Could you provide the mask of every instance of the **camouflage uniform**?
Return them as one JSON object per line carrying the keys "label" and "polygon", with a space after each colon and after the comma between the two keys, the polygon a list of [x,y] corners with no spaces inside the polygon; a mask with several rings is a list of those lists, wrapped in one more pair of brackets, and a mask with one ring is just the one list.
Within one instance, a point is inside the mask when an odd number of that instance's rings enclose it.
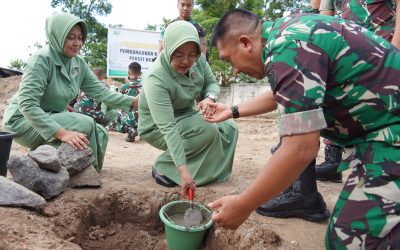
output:
{"label": "camouflage uniform", "polygon": [[[121,86],[121,91],[119,91],[123,94],[126,94],[133,97],[137,96],[140,92],[142,86],[141,84],[141,80],[140,77],[137,81],[129,82],[126,83]],[[138,114],[136,109],[135,111],[131,111],[134,113],[134,117],[135,121],[132,121],[136,124],[137,120],[138,122]],[[138,126],[135,126],[135,127],[136,128]],[[133,117],[132,114],[131,116]]]}
{"label": "camouflage uniform", "polygon": [[266,73],[278,104],[280,135],[285,136],[320,131],[322,136],[345,148],[346,152],[339,170],[351,167],[351,173],[342,191],[334,209],[327,229],[326,244],[327,249],[375,249],[380,247],[400,245],[400,93],[400,51],[390,45],[388,41],[360,26],[342,19],[319,15],[304,15],[300,14],[277,19],[275,23],[269,22],[264,23],[262,32],[263,58]]}
{"label": "camouflage uniform", "polygon": [[[114,120],[109,124],[107,128],[111,130],[118,131],[120,132],[124,130],[128,127],[133,127],[136,131],[137,127],[137,118],[138,120],[137,110],[133,111],[129,110],[125,110],[123,111],[118,113],[118,114]],[[139,80],[135,82],[128,82],[122,85],[121,88],[120,93],[129,95],[130,96],[137,96],[140,92],[141,84],[141,79],[137,79]]]}
{"label": "camouflage uniform", "polygon": [[115,114],[114,118],[106,127],[106,129],[123,133],[128,133],[128,132],[131,127],[135,129],[136,131],[137,125],[137,124],[135,120],[134,113],[129,111],[127,112],[121,111],[117,111]]}
{"label": "camouflage uniform", "polygon": [[[116,109],[110,108],[105,104],[97,100],[87,96],[82,90],[78,96],[77,101],[74,106],[74,112],[81,113],[91,117],[99,124],[106,128],[107,130],[111,130],[123,133],[127,133],[131,127],[136,128],[137,126],[132,114],[129,114],[129,112],[123,112]],[[104,85],[108,87],[105,83]]]}
{"label": "camouflage uniform", "polygon": [[92,98],[89,97],[82,91],[81,90],[74,105],[74,112],[80,113],[88,116],[93,118],[96,122],[104,127],[109,123],[109,119],[107,118],[106,113],[101,110],[101,102]]}
{"label": "camouflage uniform", "polygon": [[395,0],[322,0],[320,9],[322,10],[326,9],[331,10],[335,10],[337,16],[355,23],[366,28],[389,41],[393,40],[392,39],[395,26],[396,6]]}

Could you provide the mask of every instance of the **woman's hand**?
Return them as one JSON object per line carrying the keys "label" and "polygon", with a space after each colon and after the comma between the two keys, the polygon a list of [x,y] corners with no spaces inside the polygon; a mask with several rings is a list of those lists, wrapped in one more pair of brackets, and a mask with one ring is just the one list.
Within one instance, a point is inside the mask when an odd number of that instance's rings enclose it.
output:
{"label": "woman's hand", "polygon": [[76,149],[80,149],[81,150],[88,147],[89,142],[85,134],[79,132],[73,131],[69,131],[63,128],[62,128],[58,130],[54,136],[57,139],[63,142],[67,143],[71,146]]}
{"label": "woman's hand", "polygon": [[196,187],[194,180],[192,178],[190,173],[187,168],[187,165],[183,165],[179,167],[178,166],[179,173],[180,171],[181,183],[181,193],[182,197],[186,197],[188,193],[188,190],[189,188],[195,191]]}
{"label": "woman's hand", "polygon": [[212,115],[214,112],[214,108],[213,108],[209,105],[214,104],[214,100],[211,100],[213,99],[206,97],[208,98],[206,98],[197,104],[195,111],[201,110],[204,117],[208,117]]}
{"label": "woman's hand", "polygon": [[203,115],[205,120],[209,122],[219,122],[224,121],[228,119],[232,118],[232,112],[230,107],[221,103],[210,103],[212,104],[208,104],[211,110],[212,108],[213,112],[212,114],[207,116],[205,115]]}

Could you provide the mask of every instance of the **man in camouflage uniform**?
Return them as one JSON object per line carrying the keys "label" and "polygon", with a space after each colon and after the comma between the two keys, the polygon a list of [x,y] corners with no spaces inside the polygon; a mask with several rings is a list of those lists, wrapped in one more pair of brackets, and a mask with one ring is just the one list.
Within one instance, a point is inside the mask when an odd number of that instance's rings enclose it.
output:
{"label": "man in camouflage uniform", "polygon": [[[126,129],[124,128],[129,128],[128,134],[126,140],[128,142],[134,142],[135,138],[138,134],[137,131],[138,127],[137,125],[138,117],[137,110],[124,110],[119,113],[113,121],[108,125],[108,129],[116,131],[120,131]],[[141,65],[136,62],[131,62],[128,67],[128,75],[126,79],[126,83],[121,86],[120,93],[129,95],[130,96],[136,96],[140,93],[141,85]],[[129,129],[132,127],[134,129]]]}
{"label": "man in camouflage uniform", "polygon": [[[81,90],[77,97],[69,104],[74,108],[71,111],[84,114],[93,118],[96,122],[104,127],[106,127],[110,120],[109,115],[108,117],[106,113],[107,109],[107,106],[102,104],[101,102],[88,96]],[[103,82],[103,70],[99,67],[95,67],[92,71],[96,76],[98,80],[102,82],[103,86],[110,87]]]}
{"label": "man in camouflage uniform", "polygon": [[395,20],[400,18],[396,13],[396,9],[400,5],[400,0],[321,0],[320,10],[322,15],[335,15],[344,19],[349,20],[359,25],[364,27],[389,41],[391,41],[394,46],[400,48],[400,24]]}
{"label": "man in camouflage uniform", "polygon": [[271,84],[272,93],[268,92],[248,102],[231,107],[221,104],[211,105],[215,114],[205,119],[216,122],[233,117],[252,115],[270,111],[278,105],[280,134],[284,136],[282,145],[271,158],[258,178],[241,194],[224,197],[207,205],[214,210],[212,218],[216,225],[235,229],[263,202],[272,198],[291,183],[315,157],[318,151],[320,135],[346,149],[340,169],[350,168],[351,172],[335,205],[326,233],[326,248],[331,249],[396,249],[400,244],[400,52],[387,41],[362,27],[342,19],[319,15],[293,15],[270,22],[261,23],[258,17],[249,11],[234,9],[225,14],[214,28],[212,41],[219,51],[220,58],[231,63],[236,73],[243,72],[259,79],[267,76]]}
{"label": "man in camouflage uniform", "polygon": [[[142,81],[141,76],[142,72],[141,71],[141,66],[138,62],[133,62],[129,64],[128,69],[128,75],[126,81],[126,83],[121,86],[121,90],[119,91],[123,94],[126,94],[130,96],[138,96],[142,87],[141,82]],[[134,116],[135,121],[132,122],[137,123],[138,119],[138,115],[137,110],[133,110]],[[137,126],[134,127],[137,128]]]}
{"label": "man in camouflage uniform", "polygon": [[[353,22],[368,29],[373,32],[389,41],[396,47],[400,48],[400,21],[396,22],[396,18],[400,18],[400,14],[396,14],[396,9],[399,6],[400,0],[322,0],[320,6],[321,14],[328,15],[334,15]],[[337,171],[342,155],[342,149],[338,146],[328,140],[324,139],[325,147],[325,161],[316,167],[316,179],[323,181],[342,182],[342,173]]]}
{"label": "man in camouflage uniform", "polygon": [[[193,9],[194,5],[194,0],[178,0],[177,6],[179,15],[177,18],[172,20],[171,23],[175,21],[182,20],[190,22],[196,29],[198,33],[200,40],[201,53],[205,54],[208,62],[207,44],[206,37],[206,33],[203,27],[196,21],[191,18],[191,13]],[[163,41],[164,31],[166,29],[161,30],[161,36],[159,42],[159,53],[163,48]]]}
{"label": "man in camouflage uniform", "polygon": [[104,127],[108,125],[109,121],[104,110],[101,109],[102,103],[99,101],[87,96],[83,91],[81,91],[78,96],[76,100],[76,103],[74,104],[73,111],[79,113],[84,114],[93,118],[96,122]]}
{"label": "man in camouflage uniform", "polygon": [[[81,113],[91,117],[99,124],[106,128],[106,129],[128,134],[127,142],[133,142],[137,133],[136,128],[137,126],[133,114],[129,114],[129,112],[125,112],[112,108],[108,107],[106,104],[87,96],[82,90],[76,99],[76,101],[73,107],[73,112]],[[98,74],[97,70],[93,70],[99,80],[102,80]],[[103,82],[102,82],[106,87],[110,87]],[[118,91],[118,89],[115,90]]]}

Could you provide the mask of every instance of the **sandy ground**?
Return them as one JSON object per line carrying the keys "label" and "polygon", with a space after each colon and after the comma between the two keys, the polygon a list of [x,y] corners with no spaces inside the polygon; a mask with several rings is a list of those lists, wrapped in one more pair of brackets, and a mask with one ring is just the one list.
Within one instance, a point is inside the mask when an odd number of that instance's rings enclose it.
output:
{"label": "sandy ground", "polygon": [[[168,189],[156,184],[151,176],[151,164],[161,152],[140,140],[133,143],[125,142],[125,135],[111,132],[104,167],[100,174],[103,184],[100,188],[91,188],[69,189],[59,196],[49,201],[44,207],[37,210],[31,210],[20,208],[0,207],[0,249],[167,249],[163,225],[158,216],[159,208],[168,201],[179,199],[179,188]],[[299,219],[280,219],[261,216],[254,212],[246,222],[236,231],[225,230],[213,228],[209,233],[203,246],[204,249],[324,249],[324,235],[327,222],[321,223],[314,223]],[[240,193],[252,182],[271,156],[270,150],[278,141],[277,123],[274,117],[238,119],[239,137],[232,174],[226,183],[209,185],[197,188],[196,200],[204,204],[224,195]],[[324,198],[328,208],[331,210],[343,184],[318,182],[318,187]],[[11,154],[26,154],[26,149],[14,143]],[[323,160],[322,150],[319,151],[318,163]]]}

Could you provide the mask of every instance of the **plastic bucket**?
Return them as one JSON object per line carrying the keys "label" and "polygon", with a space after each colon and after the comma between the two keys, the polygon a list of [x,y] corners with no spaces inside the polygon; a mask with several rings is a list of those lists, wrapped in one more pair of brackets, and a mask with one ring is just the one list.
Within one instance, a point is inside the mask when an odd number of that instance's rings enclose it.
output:
{"label": "plastic bucket", "polygon": [[12,142],[12,138],[14,137],[15,133],[11,132],[1,132],[0,130],[0,175],[4,176],[4,178],[7,174],[7,163],[9,158]]}
{"label": "plastic bucket", "polygon": [[175,215],[183,215],[188,208],[190,207],[190,203],[186,201],[173,201],[163,206],[160,210],[159,215],[165,226],[166,237],[168,246],[171,250],[192,250],[199,249],[201,245],[205,235],[207,231],[212,225],[211,215],[211,211],[205,207],[199,204],[193,204],[201,210],[203,217],[203,221],[199,226],[195,227],[187,227],[173,220]]}

